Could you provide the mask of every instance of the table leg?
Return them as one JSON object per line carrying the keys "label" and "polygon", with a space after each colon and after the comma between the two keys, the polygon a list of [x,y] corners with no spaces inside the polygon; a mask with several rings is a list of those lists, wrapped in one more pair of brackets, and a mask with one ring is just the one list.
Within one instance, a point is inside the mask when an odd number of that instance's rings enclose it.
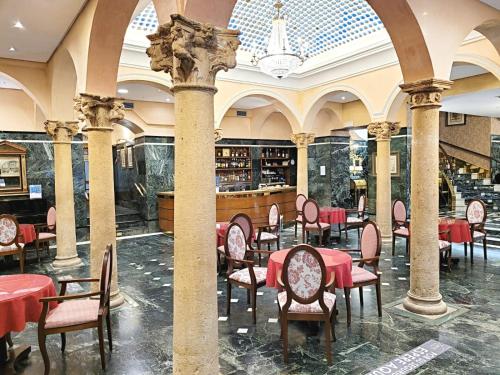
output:
{"label": "table leg", "polygon": [[31,346],[27,345],[20,345],[16,348],[12,348],[7,351],[7,336],[0,337],[0,374],[12,374],[16,373],[15,369],[21,364],[19,363],[27,359],[31,351]]}
{"label": "table leg", "polygon": [[0,338],[0,365],[4,364],[8,362],[7,342],[7,335],[6,335]]}

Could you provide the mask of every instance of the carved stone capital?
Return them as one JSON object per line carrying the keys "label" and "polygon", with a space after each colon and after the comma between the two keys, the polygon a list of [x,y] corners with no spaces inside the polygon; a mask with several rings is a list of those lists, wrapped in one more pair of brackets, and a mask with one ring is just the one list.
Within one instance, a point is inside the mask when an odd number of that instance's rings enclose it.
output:
{"label": "carved stone capital", "polygon": [[221,70],[225,71],[236,66],[236,51],[240,43],[238,37],[239,31],[220,28],[207,24],[196,22],[178,14],[171,14],[171,22],[159,26],[157,32],[146,37],[152,42],[146,53],[151,59],[150,66],[153,71],[163,71],[171,74],[175,90],[186,86],[190,87],[195,86],[204,89],[216,90],[214,86],[216,73]]}
{"label": "carved stone capital", "polygon": [[301,148],[306,147],[311,143],[314,142],[315,137],[315,133],[299,133],[295,134],[291,134],[291,141],[296,144],[297,148]]}
{"label": "carved stone capital", "polygon": [[66,121],[66,122],[54,120],[48,120],[44,122],[46,132],[53,138],[54,143],[70,143],[74,135],[78,133],[79,128],[78,121]]}
{"label": "carved stone capital", "polygon": [[218,128],[215,128],[214,131],[214,136],[215,142],[216,142],[222,139],[223,137],[223,133],[222,129]]}
{"label": "carved stone capital", "polygon": [[410,83],[407,83],[400,85],[402,91],[410,94],[410,105],[411,109],[424,107],[435,108],[441,106],[441,99],[443,91],[450,88],[453,82],[445,80],[436,79],[432,78],[433,79],[422,80]]}
{"label": "carved stone capital", "polygon": [[113,97],[105,97],[83,93],[74,99],[74,109],[79,113],[78,118],[84,125],[82,130],[86,131],[99,130],[113,130],[113,123],[124,118],[123,105],[121,101]]}
{"label": "carved stone capital", "polygon": [[399,122],[390,122],[384,121],[382,122],[378,122],[370,123],[367,129],[370,134],[375,136],[377,141],[381,141],[390,140],[391,136],[396,135],[399,133],[401,127]]}

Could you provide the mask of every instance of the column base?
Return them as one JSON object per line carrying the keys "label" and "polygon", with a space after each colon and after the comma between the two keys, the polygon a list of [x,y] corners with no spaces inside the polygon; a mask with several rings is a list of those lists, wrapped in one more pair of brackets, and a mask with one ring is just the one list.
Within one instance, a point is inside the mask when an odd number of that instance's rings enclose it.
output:
{"label": "column base", "polygon": [[55,268],[68,268],[79,267],[83,265],[83,264],[82,260],[76,255],[74,256],[65,258],[56,256],[56,257],[52,265]]}
{"label": "column base", "polygon": [[425,315],[438,315],[443,314],[447,312],[447,306],[442,300],[442,296],[438,293],[437,297],[430,298],[416,296],[409,291],[408,290],[407,296],[404,300],[403,304],[404,308],[411,312],[418,314]]}
{"label": "column base", "polygon": [[381,234],[382,243],[383,242],[392,242],[392,233],[387,235]]}
{"label": "column base", "polygon": [[110,300],[110,306],[112,309],[121,306],[125,301],[125,300],[123,296],[120,292],[118,288],[116,291],[112,292],[111,291]]}

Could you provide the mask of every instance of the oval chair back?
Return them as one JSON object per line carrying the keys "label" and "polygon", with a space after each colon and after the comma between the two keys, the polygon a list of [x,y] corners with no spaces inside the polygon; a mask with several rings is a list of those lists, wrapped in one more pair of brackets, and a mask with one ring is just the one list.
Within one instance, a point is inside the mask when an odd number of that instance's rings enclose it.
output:
{"label": "oval chair back", "polygon": [[466,218],[470,224],[485,224],[487,214],[486,207],[483,201],[478,199],[474,199],[469,202],[466,209]]}
{"label": "oval chair back", "polygon": [[358,206],[358,214],[360,217],[363,216],[366,208],[366,197],[364,194],[359,197]]}
{"label": "oval chair back", "polygon": [[406,207],[403,201],[398,199],[393,202],[392,209],[392,216],[394,224],[397,224],[398,226],[402,226],[406,224],[407,218],[407,212]]}
{"label": "oval chair back", "polygon": [[319,252],[309,245],[302,244],[294,247],[288,252],[283,265],[282,279],[287,295],[287,301],[283,307],[285,313],[291,305],[292,299],[301,304],[310,304],[318,300],[322,310],[326,313],[329,311],[324,302],[323,295],[326,283],[326,270],[324,262]]}
{"label": "oval chair back", "polygon": [[280,228],[280,212],[278,204],[274,203],[270,208],[268,215],[268,223],[270,227],[270,231],[274,233],[278,232]]}
{"label": "oval chair back", "polygon": [[18,244],[19,226],[17,220],[13,215],[3,214],[0,217],[0,246],[9,246],[15,243],[18,248]]}
{"label": "oval chair back", "polygon": [[235,261],[244,260],[246,256],[247,246],[246,237],[244,232],[241,226],[237,223],[231,223],[228,227],[225,238],[225,242],[224,246],[225,250],[226,258],[230,258],[229,260],[230,266],[234,260]]}
{"label": "oval chair back", "polygon": [[51,231],[55,230],[56,226],[56,210],[54,207],[50,207],[47,213],[47,228],[50,232]]}
{"label": "oval chair back", "polygon": [[235,223],[239,224],[245,235],[247,243],[249,246],[252,242],[254,237],[254,229],[253,224],[251,219],[247,214],[243,213],[238,213],[231,218],[230,223]]}
{"label": "oval chair back", "polygon": [[364,262],[363,263],[368,265],[377,264],[379,260],[372,260],[376,257],[380,256],[381,250],[381,235],[378,226],[375,222],[371,221],[367,221],[365,224],[361,235],[360,246],[362,257],[363,259],[373,259]]}
{"label": "oval chair back", "polygon": [[307,199],[304,203],[302,210],[303,217],[303,221],[307,224],[318,224],[318,228],[319,226],[319,213],[320,215],[319,207],[316,201],[312,199]]}
{"label": "oval chair back", "polygon": [[302,194],[298,194],[296,198],[295,204],[296,206],[297,216],[302,214],[302,209],[304,204],[307,199],[307,197],[306,196]]}
{"label": "oval chair back", "polygon": [[100,281],[100,289],[101,293],[100,300],[100,308],[109,307],[110,295],[110,289],[112,277],[113,267],[113,248],[112,244],[108,244],[105,250],[102,262],[101,276]]}

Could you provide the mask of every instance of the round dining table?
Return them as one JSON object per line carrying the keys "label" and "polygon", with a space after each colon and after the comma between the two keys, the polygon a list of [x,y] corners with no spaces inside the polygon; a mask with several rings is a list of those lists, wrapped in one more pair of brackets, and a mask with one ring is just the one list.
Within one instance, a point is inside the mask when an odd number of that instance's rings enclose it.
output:
{"label": "round dining table", "polygon": [[470,243],[472,240],[471,233],[468,221],[463,219],[447,218],[440,218],[438,225],[440,232],[445,231],[449,231],[449,237],[448,233],[444,233],[440,234],[440,239],[443,240],[449,241],[453,243]]}
{"label": "round dining table", "polygon": [[[37,322],[40,316],[43,305],[38,301],[42,298],[56,296],[56,290],[52,280],[49,276],[34,274],[16,274],[0,276],[0,373],[13,363],[15,367],[17,362],[27,357],[31,351],[31,347],[26,345],[21,345],[17,348],[8,352],[7,347],[8,336],[12,331],[17,332],[23,331],[27,322]],[[53,308],[57,306],[57,302],[52,302],[48,308]]]}
{"label": "round dining table", "polygon": [[336,207],[321,207],[320,210],[320,222],[322,222],[332,224],[342,224],[346,222],[346,211],[344,208]]}
{"label": "round dining table", "polygon": [[[352,269],[352,258],[348,253],[336,250],[325,248],[315,248],[321,255],[324,261],[327,272],[327,281],[328,283],[333,271],[335,275],[335,288],[339,288],[352,287],[353,285],[351,273]],[[267,267],[266,286],[273,288],[281,288],[277,280],[278,274],[281,273],[284,261],[290,249],[283,249],[285,250],[276,251],[270,256]]]}

